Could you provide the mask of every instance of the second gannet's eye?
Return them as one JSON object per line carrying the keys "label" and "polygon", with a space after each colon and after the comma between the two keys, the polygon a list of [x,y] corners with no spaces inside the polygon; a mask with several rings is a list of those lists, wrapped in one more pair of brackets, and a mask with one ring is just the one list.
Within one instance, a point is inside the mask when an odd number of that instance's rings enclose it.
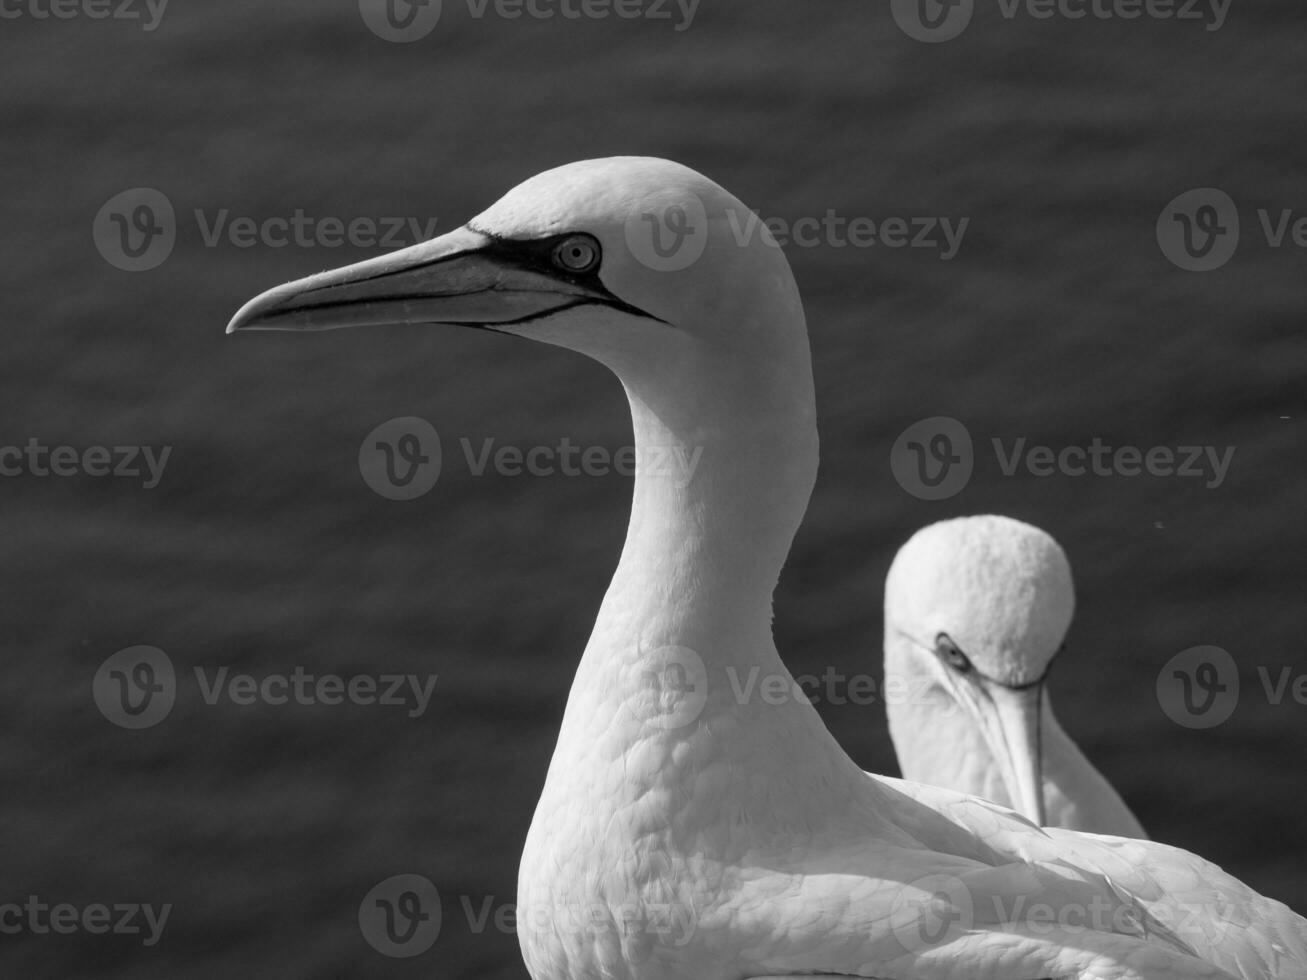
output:
{"label": "second gannet's eye", "polygon": [[571,235],[555,246],[552,255],[553,262],[559,268],[570,273],[588,273],[598,266],[600,257],[600,249],[597,241],[587,235]]}
{"label": "second gannet's eye", "polygon": [[940,633],[936,639],[936,653],[949,667],[962,673],[968,673],[972,668],[971,660],[966,655],[946,633]]}

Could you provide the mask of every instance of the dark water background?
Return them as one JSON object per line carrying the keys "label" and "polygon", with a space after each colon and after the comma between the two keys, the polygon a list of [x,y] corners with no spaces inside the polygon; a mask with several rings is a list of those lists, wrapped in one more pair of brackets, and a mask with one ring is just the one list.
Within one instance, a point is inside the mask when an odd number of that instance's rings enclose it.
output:
{"label": "dark water background", "polygon": [[[625,152],[673,157],[706,172],[766,215],[969,215],[968,237],[951,263],[915,249],[791,249],[809,313],[823,443],[820,483],[777,596],[777,642],[793,670],[880,671],[880,586],[895,548],[918,526],[951,515],[998,510],[1043,525],[1068,549],[1078,579],[1079,615],[1051,688],[1062,719],[1158,838],[1202,852],[1264,891],[1307,912],[1307,840],[1303,818],[1307,705],[1268,705],[1256,669],[1304,671],[1306,253],[1269,247],[1253,234],[1255,208],[1307,210],[1307,15],[1294,3],[1236,0],[1220,32],[1178,21],[1007,20],[987,1],[958,40],[929,46],[904,37],[881,2],[704,2],[689,31],[666,22],[477,20],[450,2],[435,34],[413,45],[386,44],[367,32],[351,0],[174,0],[157,32],[119,21],[0,20],[0,318],[0,444],[173,445],[163,483],[146,493],[134,480],[6,478],[0,484],[4,551],[0,675],[1,900],[174,903],[162,943],[146,950],[137,937],[0,936],[0,973],[17,977],[525,977],[513,935],[469,930],[459,900],[512,902],[517,862],[576,662],[621,543],[631,488],[624,478],[475,477],[451,464],[432,493],[412,503],[390,503],[365,488],[354,461],[363,435],[392,416],[423,415],[446,436],[519,445],[625,445],[630,433],[619,385],[599,367],[569,353],[487,335],[426,328],[224,338],[223,326],[240,302],[271,284],[371,254],[350,249],[205,246],[190,212],[228,208],[236,215],[433,216],[448,231],[530,174],[569,160]],[[208,707],[188,682],[166,722],[140,733],[109,725],[90,699],[91,678],[106,656],[135,643],[162,647],[182,670],[439,673],[436,698],[421,720],[382,707]],[[1190,479],[1003,476],[990,453],[960,496],[930,504],[902,492],[887,466],[891,444],[906,424],[933,414],[958,417],[979,441],[1237,446],[1233,469],[1217,490]],[[1172,267],[1153,240],[1156,215],[1179,192],[1212,184],[1240,203],[1248,238],[1224,270],[1196,275]],[[357,904],[376,881],[404,871],[428,875],[444,895],[445,931],[431,952],[410,961],[382,959],[358,934]],[[106,199],[138,185],[163,190],[183,219],[176,253],[153,272],[124,274],[96,253],[90,223]],[[1231,720],[1208,732],[1168,720],[1153,691],[1162,664],[1193,644],[1220,644],[1238,659],[1245,693]],[[841,741],[864,767],[896,773],[881,705],[822,708]]]}

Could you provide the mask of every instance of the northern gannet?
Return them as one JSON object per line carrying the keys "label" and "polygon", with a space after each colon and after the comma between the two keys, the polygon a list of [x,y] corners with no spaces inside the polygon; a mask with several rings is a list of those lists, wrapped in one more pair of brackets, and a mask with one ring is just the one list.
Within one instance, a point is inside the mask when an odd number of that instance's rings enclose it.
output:
{"label": "northern gannet", "polygon": [[[227,329],[313,329],[395,323],[469,325],[571,348],[610,366],[627,392],[638,451],[632,513],[622,556],[575,675],[554,756],[524,849],[519,880],[516,932],[534,980],[748,980],[802,975],[930,980],[1035,980],[1041,978],[1307,977],[1307,922],[1192,854],[1154,843],[1040,829],[1006,808],[947,790],[864,774],[839,746],[807,699],[740,697],[735,681],[753,669],[791,681],[771,639],[772,592],[815,481],[818,452],[809,350],[799,293],[784,254],[767,235],[740,235],[751,212],[723,189],[689,168],[653,158],[615,158],[570,164],[529,179],[465,226],[424,244],[278,287],[244,305]],[[701,452],[693,478],[646,462],[668,448]],[[676,233],[645,252],[649,231]]]}
{"label": "northern gannet", "polygon": [[897,553],[885,582],[884,673],[900,696],[886,698],[890,730],[904,778],[966,792],[1016,809],[1037,824],[1129,837],[1146,837],[1141,825],[1107,780],[1090,763],[1055,718],[1044,684],[1051,663],[1063,648],[1076,603],[1070,567],[1062,548],[1045,531],[1009,517],[989,515],[944,520],[918,530]]}

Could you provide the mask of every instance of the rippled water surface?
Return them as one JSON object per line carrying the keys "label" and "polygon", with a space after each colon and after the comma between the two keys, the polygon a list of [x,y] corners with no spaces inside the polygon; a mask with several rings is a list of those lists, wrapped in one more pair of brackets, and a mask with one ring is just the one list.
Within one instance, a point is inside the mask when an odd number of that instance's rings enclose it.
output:
{"label": "rippled water surface", "polygon": [[[1079,614],[1050,688],[1063,721],[1158,838],[1200,851],[1266,892],[1307,911],[1307,842],[1302,814],[1307,705],[1269,702],[1258,672],[1305,671],[1304,249],[1267,244],[1256,211],[1307,213],[1303,16],[1292,4],[1235,0],[1219,32],[1191,22],[1009,18],[983,0],[964,35],[941,45],[909,41],[881,3],[704,1],[687,31],[668,21],[482,20],[450,1],[434,34],[406,46],[372,37],[350,0],[174,2],[154,32],[123,21],[17,19],[0,24],[0,315],[0,444],[173,446],[157,488],[124,479],[5,477],[0,739],[3,899],[173,904],[163,941],[148,949],[135,937],[19,936],[0,939],[7,976],[525,977],[513,935],[473,929],[464,910],[513,902],[517,862],[575,665],[620,546],[631,490],[625,478],[473,476],[458,444],[623,446],[630,433],[618,383],[578,355],[500,337],[433,328],[223,337],[230,313],[262,288],[372,252],[204,242],[215,216],[407,216],[454,228],[523,177],[567,160],[625,152],[675,157],[709,174],[767,216],[967,217],[967,234],[950,262],[928,249],[790,247],[808,309],[823,441],[821,479],[777,596],[777,642],[794,671],[880,672],[881,582],[896,547],[917,527],[945,516],[998,510],[1042,525],[1066,546],[1078,579]],[[388,707],[207,706],[191,671],[439,674],[434,696],[420,719]],[[1236,447],[1226,479],[1004,475],[990,446],[1027,444]],[[438,485],[414,503],[391,503],[367,490],[355,465],[361,438],[385,419],[422,415],[441,432],[448,458]],[[1245,234],[1230,264],[1213,273],[1182,273],[1158,249],[1153,228],[1165,203],[1192,187],[1222,188],[1239,204]],[[444,896],[444,931],[432,952],[412,960],[384,960],[361,939],[358,901],[383,877],[426,874]],[[140,733],[114,727],[94,708],[90,678],[109,654],[137,643],[165,649],[183,678],[172,715]],[[106,199],[131,187],[156,187],[175,205],[181,231],[173,257],[152,272],[123,273],[96,254],[90,223]],[[947,501],[925,502],[902,491],[888,467],[891,444],[908,423],[941,414],[965,423],[979,450],[971,484]],[[1207,732],[1177,726],[1159,709],[1155,681],[1171,656],[1198,643],[1225,647],[1240,664],[1242,695],[1231,720]],[[865,767],[896,773],[881,703],[821,708],[842,743]]]}

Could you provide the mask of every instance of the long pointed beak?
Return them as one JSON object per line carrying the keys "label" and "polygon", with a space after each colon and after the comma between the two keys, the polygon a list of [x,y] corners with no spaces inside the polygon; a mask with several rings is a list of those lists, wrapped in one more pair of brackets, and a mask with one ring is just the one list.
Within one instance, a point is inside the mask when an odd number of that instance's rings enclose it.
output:
{"label": "long pointed beak", "polygon": [[435,323],[489,327],[517,323],[583,303],[608,301],[612,297],[582,283],[550,275],[547,271],[518,259],[513,242],[493,238],[465,227],[422,244],[279,286],[244,304],[227,327],[228,334],[242,330],[321,330],[368,325]]}
{"label": "long pointed beak", "polygon": [[1039,827],[1047,822],[1043,790],[1041,722],[1043,683],[1039,682],[1023,688],[1012,688],[991,682],[982,682],[989,697],[983,728],[992,753],[1002,769],[1004,782],[1015,808]]}

